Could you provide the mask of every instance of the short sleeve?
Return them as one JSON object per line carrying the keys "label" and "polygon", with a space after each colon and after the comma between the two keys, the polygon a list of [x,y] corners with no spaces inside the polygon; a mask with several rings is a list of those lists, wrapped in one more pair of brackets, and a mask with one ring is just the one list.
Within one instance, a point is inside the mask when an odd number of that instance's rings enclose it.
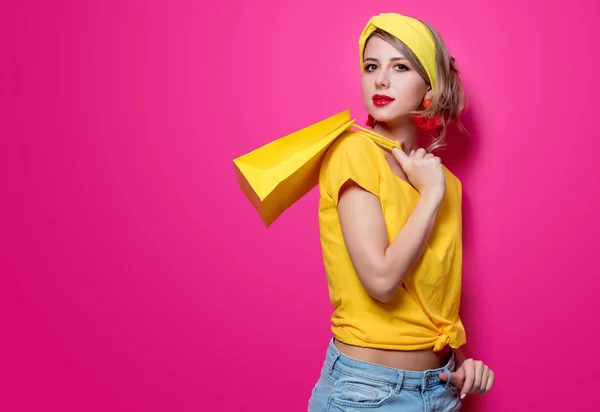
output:
{"label": "short sleeve", "polygon": [[377,157],[378,146],[367,137],[354,133],[349,133],[339,137],[328,150],[321,167],[320,184],[331,197],[337,206],[339,198],[339,191],[346,182],[352,181],[365,190],[379,197],[380,189],[379,165]]}

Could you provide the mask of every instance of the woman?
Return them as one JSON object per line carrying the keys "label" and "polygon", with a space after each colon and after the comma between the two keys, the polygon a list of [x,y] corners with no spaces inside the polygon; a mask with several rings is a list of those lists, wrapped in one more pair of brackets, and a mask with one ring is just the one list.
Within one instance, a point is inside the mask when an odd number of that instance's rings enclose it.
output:
{"label": "woman", "polygon": [[[466,394],[485,393],[492,388],[494,374],[483,362],[466,358],[460,349],[466,342],[465,331],[459,316],[462,256],[461,183],[430,151],[443,144],[447,122],[458,119],[464,104],[463,90],[454,63],[438,33],[424,22],[399,14],[387,13],[371,18],[360,37],[363,97],[373,132],[400,143],[401,149],[384,150],[362,132],[347,132],[338,138],[329,149],[321,166],[319,219],[323,254],[331,300],[334,307],[331,339],[320,378],[313,390],[308,411],[343,411],[367,408],[383,411],[457,411]],[[427,151],[418,147],[419,134],[437,132]]]}

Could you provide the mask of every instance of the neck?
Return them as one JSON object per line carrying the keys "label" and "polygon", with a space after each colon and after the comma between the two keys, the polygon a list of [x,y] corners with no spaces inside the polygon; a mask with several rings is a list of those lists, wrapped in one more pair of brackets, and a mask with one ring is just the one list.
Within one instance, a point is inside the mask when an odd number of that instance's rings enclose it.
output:
{"label": "neck", "polygon": [[388,123],[377,122],[373,129],[373,131],[390,139],[397,141],[401,144],[403,150],[407,155],[413,150],[417,151],[418,147],[419,129],[412,121],[407,121],[403,122],[386,122]]}

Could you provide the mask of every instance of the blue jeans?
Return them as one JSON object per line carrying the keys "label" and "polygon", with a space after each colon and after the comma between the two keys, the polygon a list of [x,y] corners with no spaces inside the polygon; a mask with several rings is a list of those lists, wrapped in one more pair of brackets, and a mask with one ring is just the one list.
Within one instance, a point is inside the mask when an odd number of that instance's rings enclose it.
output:
{"label": "blue jeans", "polygon": [[340,412],[357,411],[363,409],[385,412],[451,412],[460,410],[461,404],[456,387],[448,382],[442,381],[438,375],[442,372],[453,372],[455,367],[454,355],[452,355],[446,365],[441,368],[422,372],[406,371],[357,360],[343,354],[333,345],[333,338],[329,344],[321,375],[311,394],[308,412]]}

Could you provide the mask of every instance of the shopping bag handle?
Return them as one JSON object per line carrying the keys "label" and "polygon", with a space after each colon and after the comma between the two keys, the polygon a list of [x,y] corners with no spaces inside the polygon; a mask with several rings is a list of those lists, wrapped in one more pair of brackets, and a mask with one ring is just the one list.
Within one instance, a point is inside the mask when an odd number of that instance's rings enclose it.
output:
{"label": "shopping bag handle", "polygon": [[383,136],[370,130],[355,124],[353,126],[359,129],[358,133],[365,135],[375,142],[377,144],[391,151],[393,148],[397,148],[401,149],[401,144],[393,140]]}

